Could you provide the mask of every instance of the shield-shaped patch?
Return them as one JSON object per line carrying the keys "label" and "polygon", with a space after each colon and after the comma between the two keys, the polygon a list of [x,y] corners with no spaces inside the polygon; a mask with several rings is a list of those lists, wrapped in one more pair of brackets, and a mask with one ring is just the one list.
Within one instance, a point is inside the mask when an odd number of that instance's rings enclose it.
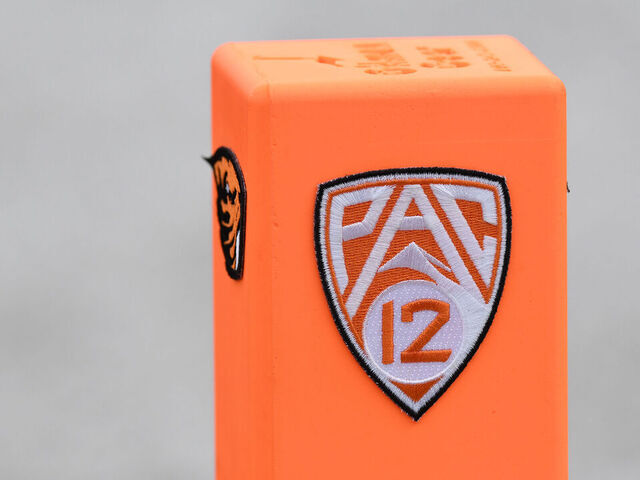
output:
{"label": "shield-shaped patch", "polygon": [[442,395],[465,367],[486,335],[497,309],[505,281],[510,249],[511,214],[507,186],[503,177],[477,171],[434,168],[407,168],[363,173],[333,180],[319,186],[315,214],[315,237],[317,261],[326,296],[337,327],[349,349],[366,372],[387,395],[416,421]]}

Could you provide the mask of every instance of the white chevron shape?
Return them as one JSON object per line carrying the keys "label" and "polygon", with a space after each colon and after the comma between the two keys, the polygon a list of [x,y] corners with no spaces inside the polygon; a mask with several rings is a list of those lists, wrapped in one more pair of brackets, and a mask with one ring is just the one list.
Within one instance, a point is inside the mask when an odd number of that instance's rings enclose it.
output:
{"label": "white chevron shape", "polygon": [[409,268],[428,275],[430,270],[427,264],[428,261],[433,265],[441,268],[449,272],[452,270],[436,258],[425,251],[414,242],[412,242],[386,263],[380,267],[378,271],[381,272],[395,268]]}

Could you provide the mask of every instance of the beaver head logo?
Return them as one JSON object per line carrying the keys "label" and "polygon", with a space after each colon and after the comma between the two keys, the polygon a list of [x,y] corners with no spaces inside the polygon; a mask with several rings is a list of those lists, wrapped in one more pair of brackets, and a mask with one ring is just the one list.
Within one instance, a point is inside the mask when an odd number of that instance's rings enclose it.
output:
{"label": "beaver head logo", "polygon": [[243,175],[236,157],[232,151],[225,147],[219,147],[212,157],[204,159],[212,166],[217,195],[216,201],[217,207],[217,214],[220,231],[220,236],[227,272],[233,279],[241,279],[243,272],[246,203],[246,193]]}

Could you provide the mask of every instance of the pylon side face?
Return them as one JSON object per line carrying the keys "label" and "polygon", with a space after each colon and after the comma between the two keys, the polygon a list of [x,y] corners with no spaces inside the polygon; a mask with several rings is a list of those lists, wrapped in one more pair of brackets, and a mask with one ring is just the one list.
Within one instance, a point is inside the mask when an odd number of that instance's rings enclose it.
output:
{"label": "pylon side face", "polygon": [[215,314],[216,457],[218,478],[271,480],[345,478],[376,480],[425,476],[452,479],[567,479],[566,305],[566,137],[564,85],[516,39],[503,36],[239,42],[221,46],[212,59],[213,153],[222,146],[233,152],[235,163],[226,155],[214,173],[213,217]]}

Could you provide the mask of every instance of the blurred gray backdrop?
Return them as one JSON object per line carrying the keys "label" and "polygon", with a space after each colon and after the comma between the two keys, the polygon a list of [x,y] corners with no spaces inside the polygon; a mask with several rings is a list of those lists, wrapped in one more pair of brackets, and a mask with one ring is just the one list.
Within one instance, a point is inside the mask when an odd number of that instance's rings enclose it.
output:
{"label": "blurred gray backdrop", "polygon": [[639,280],[639,161],[640,2],[634,1],[352,1],[117,1],[4,1],[0,7],[0,479],[210,479],[213,475],[211,242],[210,169],[198,156],[210,152],[209,59],[216,45],[229,40],[507,33],[520,39],[565,82],[568,91],[569,235],[570,470],[572,479],[640,479],[639,304],[635,302]]}

